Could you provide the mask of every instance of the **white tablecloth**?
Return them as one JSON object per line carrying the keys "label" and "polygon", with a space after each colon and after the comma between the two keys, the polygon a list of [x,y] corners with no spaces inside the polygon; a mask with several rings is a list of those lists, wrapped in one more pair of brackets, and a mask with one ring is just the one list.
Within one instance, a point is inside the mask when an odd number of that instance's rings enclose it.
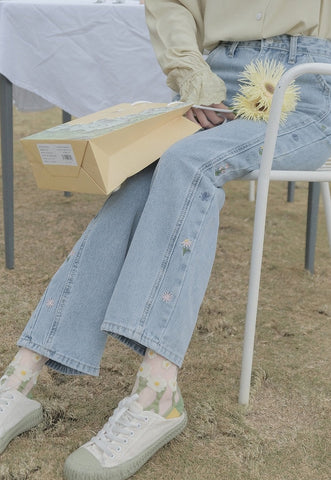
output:
{"label": "white tablecloth", "polygon": [[97,3],[93,0],[34,0],[26,1],[0,0],[0,72],[12,82],[14,101],[18,109],[27,111],[40,110],[55,105],[75,116],[82,116],[108,107],[118,103],[145,100],[157,102],[171,102],[172,93],[165,84],[165,77],[158,64],[150,42],[144,14],[144,7],[133,1],[126,4]]}

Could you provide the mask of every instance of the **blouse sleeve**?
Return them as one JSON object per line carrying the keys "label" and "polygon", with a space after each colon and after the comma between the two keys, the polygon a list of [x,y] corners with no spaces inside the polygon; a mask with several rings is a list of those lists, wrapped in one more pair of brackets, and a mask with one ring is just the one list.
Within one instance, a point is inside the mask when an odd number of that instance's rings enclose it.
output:
{"label": "blouse sleeve", "polygon": [[198,6],[199,2],[193,2],[196,6],[192,8],[193,13],[184,6],[177,0],[145,0],[146,19],[150,34],[152,44],[161,67],[166,75],[168,86],[180,95],[181,100],[189,103],[207,105],[224,101],[226,97],[226,90],[224,82],[215,74],[211,70],[209,66],[205,61],[202,54],[202,35],[203,23]]}

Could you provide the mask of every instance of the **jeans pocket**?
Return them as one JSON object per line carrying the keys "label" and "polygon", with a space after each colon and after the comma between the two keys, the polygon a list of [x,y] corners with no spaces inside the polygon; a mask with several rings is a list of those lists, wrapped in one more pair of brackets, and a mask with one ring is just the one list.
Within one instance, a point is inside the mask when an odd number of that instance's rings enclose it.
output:
{"label": "jeans pocket", "polygon": [[[304,74],[297,78],[295,82],[300,89],[299,94],[299,99],[296,110],[307,115],[316,122],[326,121],[331,122],[330,118],[331,104],[330,84],[326,76],[315,73],[313,74]],[[327,63],[319,58],[316,58],[310,54],[306,54],[299,63]],[[330,81],[331,83],[331,75],[330,77]]]}
{"label": "jeans pocket", "polygon": [[[328,75],[314,74],[315,79],[320,85],[323,90],[328,97],[330,98],[331,86],[331,75]],[[308,61],[314,63],[325,63],[330,64],[331,62],[331,58],[326,58],[328,57],[314,55],[310,53],[308,55]]]}

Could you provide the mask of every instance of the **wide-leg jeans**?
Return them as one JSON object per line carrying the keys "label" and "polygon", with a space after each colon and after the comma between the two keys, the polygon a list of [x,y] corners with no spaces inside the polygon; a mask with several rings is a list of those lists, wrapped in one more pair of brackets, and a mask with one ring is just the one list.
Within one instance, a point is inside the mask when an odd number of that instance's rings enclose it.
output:
{"label": "wide-leg jeans", "polygon": [[[239,118],[212,129],[201,131],[173,145],[157,162],[126,181],[119,190],[110,195],[102,209],[92,221],[50,283],[17,343],[49,358],[48,365],[63,373],[97,375],[107,336],[112,335],[143,355],[147,346],[181,367],[195,326],[200,306],[204,296],[214,259],[219,225],[219,213],[225,198],[223,186],[226,182],[236,179],[259,167],[266,126],[263,121],[250,121]],[[300,102],[280,129],[273,169],[317,169],[331,154],[331,78],[310,74],[299,78]],[[259,41],[222,43],[210,54],[207,60],[212,70],[226,81],[228,95],[226,102],[229,106],[238,90],[238,76],[251,61],[267,59],[281,62],[287,69],[297,63],[331,61],[331,42],[315,38],[281,36]]]}

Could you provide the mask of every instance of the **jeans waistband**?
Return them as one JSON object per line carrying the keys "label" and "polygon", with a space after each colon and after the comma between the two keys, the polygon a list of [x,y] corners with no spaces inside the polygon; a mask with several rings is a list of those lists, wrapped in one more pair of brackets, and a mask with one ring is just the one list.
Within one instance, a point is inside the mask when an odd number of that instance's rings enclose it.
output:
{"label": "jeans waistband", "polygon": [[221,45],[227,46],[230,55],[233,55],[238,47],[249,48],[254,48],[262,50],[267,49],[275,49],[289,51],[289,63],[295,63],[296,55],[302,53],[307,53],[325,55],[331,59],[331,42],[330,40],[309,36],[300,36],[280,35],[269,38],[258,40],[245,41],[227,42],[221,42]]}

